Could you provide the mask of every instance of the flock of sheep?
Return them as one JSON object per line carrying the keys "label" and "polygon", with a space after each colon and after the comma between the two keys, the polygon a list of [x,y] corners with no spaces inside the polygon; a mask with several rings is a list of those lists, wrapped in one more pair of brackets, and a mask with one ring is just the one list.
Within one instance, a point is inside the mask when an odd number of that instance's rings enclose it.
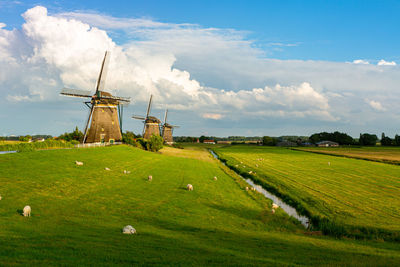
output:
{"label": "flock of sheep", "polygon": [[[136,229],[131,226],[132,225],[127,225],[122,229],[122,233],[125,234],[136,234]],[[26,217],[30,217],[31,215],[31,207],[27,205],[23,208],[22,215]],[[193,191],[193,185],[191,184],[187,184],[186,189],[189,191]],[[275,210],[279,207],[277,204],[273,203],[272,208],[272,213],[275,213]],[[78,161],[74,161],[77,166],[83,166],[83,162]],[[148,175],[148,181],[152,181],[153,179],[152,175]],[[129,174],[131,172],[124,169],[123,173],[125,174]],[[217,177],[215,175],[212,180],[217,181]],[[251,187],[252,192],[257,190],[253,187]],[[106,171],[110,171],[110,168],[106,167],[105,168]],[[249,187],[246,187],[245,190],[249,192]],[[249,174],[253,173],[250,170]],[[0,194],[0,196],[0,201],[2,198]]]}

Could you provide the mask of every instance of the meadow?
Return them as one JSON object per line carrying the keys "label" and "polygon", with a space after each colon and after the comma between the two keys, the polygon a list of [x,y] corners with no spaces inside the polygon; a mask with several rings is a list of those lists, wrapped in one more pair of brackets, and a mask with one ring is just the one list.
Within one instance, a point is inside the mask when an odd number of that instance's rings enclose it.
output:
{"label": "meadow", "polygon": [[328,154],[338,156],[342,156],[351,158],[364,159],[374,161],[389,163],[400,165],[400,147],[384,147],[380,146],[350,147],[343,146],[341,147],[330,147],[326,148],[322,147],[314,147],[294,148],[296,149],[310,152]]}
{"label": "meadow", "polygon": [[[309,236],[302,226],[279,209],[275,214],[271,214],[271,202],[256,192],[244,190],[246,184],[230,170],[211,157],[207,151],[166,148],[160,153],[153,153],[126,146],[96,148],[34,151],[0,155],[0,238],[1,242],[0,265],[101,265],[180,265],[184,266],[203,265],[292,265],[394,265],[400,261],[400,244],[387,242],[339,240],[324,236]],[[138,230],[136,235],[125,235],[120,232],[128,223]],[[25,205],[32,206],[32,217],[24,217],[19,214]],[[188,182],[194,185],[194,191],[184,190]],[[84,166],[75,166],[75,160],[83,161]],[[147,180],[148,175],[154,176],[151,182]],[[124,174],[123,170],[130,170],[131,174]],[[212,180],[214,176],[218,177],[217,181]]]}
{"label": "meadow", "polygon": [[349,236],[361,238],[371,238],[393,240],[400,240],[400,166],[369,161],[311,153],[283,148],[239,145],[214,149],[227,164],[244,176],[251,178],[271,191],[279,195],[289,203],[296,207],[301,213],[310,217],[315,228],[322,230],[327,234],[338,236]]}

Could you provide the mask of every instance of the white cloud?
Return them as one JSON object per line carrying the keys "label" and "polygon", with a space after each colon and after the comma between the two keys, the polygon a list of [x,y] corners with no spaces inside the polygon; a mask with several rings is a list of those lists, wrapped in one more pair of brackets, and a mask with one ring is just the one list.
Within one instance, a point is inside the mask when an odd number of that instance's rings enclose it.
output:
{"label": "white cloud", "polygon": [[[12,103],[20,102],[57,101],[62,104],[69,100],[57,96],[63,86],[87,90],[94,89],[104,51],[110,50],[112,56],[106,86],[108,90],[123,96],[131,96],[137,105],[147,102],[150,93],[154,94],[156,107],[185,111],[182,119],[192,120],[194,114],[202,118],[215,119],[222,123],[231,120],[247,123],[250,117],[264,120],[277,119],[277,124],[300,122],[305,128],[311,125],[322,125],[321,122],[331,125],[338,125],[354,121],[369,123],[375,117],[367,115],[374,112],[365,107],[364,99],[378,99],[379,106],[392,107],[391,102],[400,101],[400,95],[397,90],[400,79],[398,68],[382,68],[361,59],[350,64],[338,62],[269,59],[265,57],[267,52],[255,47],[254,42],[246,38],[246,32],[229,29],[204,28],[199,25],[164,23],[148,19],[132,19],[116,18],[100,14],[76,12],[49,15],[44,7],[35,7],[23,14],[25,21],[22,29],[8,30],[0,27],[0,95]],[[120,33],[129,40],[120,45],[110,37]],[[269,122],[263,127],[273,127]]]}
{"label": "white cloud", "polygon": [[377,101],[371,100],[366,99],[365,102],[372,108],[377,111],[386,111],[386,110],[382,105],[381,103]]}
{"label": "white cloud", "polygon": [[361,59],[357,59],[359,60],[355,60],[354,59],[353,64],[358,64],[367,65],[370,63],[368,61]]}
{"label": "white cloud", "polygon": [[383,66],[396,66],[396,62],[394,61],[389,62],[382,59],[378,62],[378,64],[376,65]]}
{"label": "white cloud", "polygon": [[202,117],[208,119],[219,120],[223,118],[224,116],[222,114],[212,113],[206,113],[202,115]]}

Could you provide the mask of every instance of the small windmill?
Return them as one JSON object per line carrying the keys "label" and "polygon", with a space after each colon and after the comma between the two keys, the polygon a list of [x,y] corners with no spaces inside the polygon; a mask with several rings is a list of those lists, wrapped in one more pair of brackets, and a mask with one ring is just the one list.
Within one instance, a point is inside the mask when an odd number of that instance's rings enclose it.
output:
{"label": "small windmill", "polygon": [[103,91],[105,86],[105,81],[107,74],[108,65],[110,56],[110,52],[106,51],[101,67],[99,76],[97,81],[95,93],[92,95],[90,91],[86,91],[64,88],[59,94],[72,97],[91,98],[91,100],[84,102],[90,109],[90,112],[86,124],[84,134],[83,143],[92,143],[105,142],[114,143],[122,140],[122,123],[123,105],[130,103],[130,97],[122,97],[114,96],[107,92]]}
{"label": "small windmill", "polygon": [[168,109],[166,109],[164,119],[164,123],[162,126],[162,136],[164,140],[164,142],[168,144],[172,144],[173,142],[173,138],[172,136],[174,127],[175,128],[179,128],[179,126],[172,125],[168,123],[167,122]]}
{"label": "small windmill", "polygon": [[161,121],[157,118],[153,116],[150,116],[151,107],[152,103],[152,98],[153,96],[151,94],[147,110],[146,117],[134,115],[131,117],[135,119],[141,120],[144,122],[144,126],[142,134],[144,139],[150,139],[153,134],[159,136],[160,134],[160,125]]}

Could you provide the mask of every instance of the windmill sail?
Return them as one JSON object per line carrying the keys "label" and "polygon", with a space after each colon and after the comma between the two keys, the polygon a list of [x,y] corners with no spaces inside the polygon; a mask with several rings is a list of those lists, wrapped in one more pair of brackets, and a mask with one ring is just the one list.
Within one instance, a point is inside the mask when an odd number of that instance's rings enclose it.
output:
{"label": "windmill sail", "polygon": [[62,95],[76,97],[92,97],[92,93],[90,91],[82,90],[71,89],[67,88],[63,88],[61,92],[59,93]]}
{"label": "windmill sail", "polygon": [[107,76],[109,61],[110,56],[110,52],[106,50],[105,54],[101,67],[96,88],[96,94],[98,94],[98,91],[104,91],[105,85],[105,81]]}

